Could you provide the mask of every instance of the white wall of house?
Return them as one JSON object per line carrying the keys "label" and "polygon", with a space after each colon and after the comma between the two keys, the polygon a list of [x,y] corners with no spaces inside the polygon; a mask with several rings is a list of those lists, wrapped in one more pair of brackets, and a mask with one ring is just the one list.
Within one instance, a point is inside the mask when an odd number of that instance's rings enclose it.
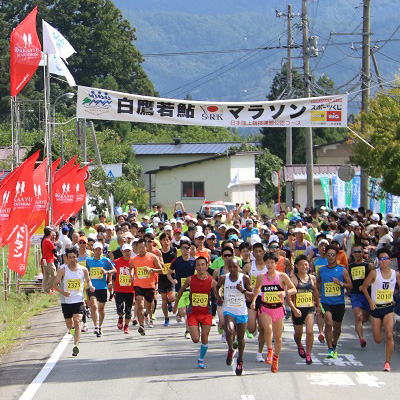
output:
{"label": "white wall of house", "polygon": [[[302,211],[307,205],[307,185],[306,181],[295,182],[295,203],[299,203],[301,206]],[[314,179],[314,200],[315,202],[319,201],[323,201],[325,202],[321,184],[320,183],[319,179]]]}

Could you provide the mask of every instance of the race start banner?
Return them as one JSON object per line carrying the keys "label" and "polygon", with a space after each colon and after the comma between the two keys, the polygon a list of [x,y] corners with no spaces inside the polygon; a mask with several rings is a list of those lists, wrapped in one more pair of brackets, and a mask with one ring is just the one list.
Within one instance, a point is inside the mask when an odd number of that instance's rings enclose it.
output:
{"label": "race start banner", "polygon": [[90,87],[78,86],[77,109],[77,118],[95,119],[162,124],[190,125],[232,127],[347,127],[347,95],[342,95],[296,99],[254,102],[212,102],[170,99],[129,94]]}

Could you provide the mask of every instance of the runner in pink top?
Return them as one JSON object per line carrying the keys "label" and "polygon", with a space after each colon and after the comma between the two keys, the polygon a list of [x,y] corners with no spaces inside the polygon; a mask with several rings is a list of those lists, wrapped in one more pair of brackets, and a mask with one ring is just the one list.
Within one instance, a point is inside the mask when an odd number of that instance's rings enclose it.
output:
{"label": "runner in pink top", "polygon": [[[282,339],[284,311],[284,299],[286,293],[288,305],[292,308],[293,304],[290,295],[295,295],[297,291],[287,274],[276,271],[276,265],[278,258],[271,252],[267,252],[264,256],[264,261],[266,262],[267,272],[263,274],[258,275],[254,291],[254,298],[251,305],[251,309],[255,309],[255,302],[260,291],[262,299],[259,316],[259,320],[264,329],[264,335],[268,349],[266,363],[272,365],[270,371],[274,373],[278,371],[278,361],[282,344]],[[274,339],[275,355],[272,346],[272,332]]]}

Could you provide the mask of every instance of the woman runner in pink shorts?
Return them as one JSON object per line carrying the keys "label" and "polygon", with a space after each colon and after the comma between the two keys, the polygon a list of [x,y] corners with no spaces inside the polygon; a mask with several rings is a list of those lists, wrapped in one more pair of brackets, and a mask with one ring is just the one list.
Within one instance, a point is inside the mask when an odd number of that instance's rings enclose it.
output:
{"label": "woman runner in pink shorts", "polygon": [[[259,313],[259,320],[264,329],[265,340],[268,348],[268,354],[265,362],[271,365],[271,372],[278,372],[278,364],[280,352],[282,345],[282,336],[284,317],[284,299],[286,294],[288,306],[293,307],[290,295],[295,295],[297,291],[287,274],[276,271],[276,264],[278,259],[271,251],[264,254],[264,261],[266,262],[267,272],[263,274],[258,275],[254,291],[254,298],[251,305],[251,309],[255,309],[255,300],[261,291],[262,302]],[[272,333],[274,338],[274,350],[272,347]]]}

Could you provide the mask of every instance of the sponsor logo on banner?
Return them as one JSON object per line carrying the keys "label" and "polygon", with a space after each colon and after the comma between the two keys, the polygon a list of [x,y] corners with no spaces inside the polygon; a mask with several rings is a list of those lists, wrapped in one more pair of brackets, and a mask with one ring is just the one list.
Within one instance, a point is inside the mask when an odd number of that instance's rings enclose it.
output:
{"label": "sponsor logo on banner", "polygon": [[223,111],[224,111],[222,106],[214,105],[210,105],[208,106],[200,106],[203,111],[202,115],[202,119],[205,120],[223,120]]}
{"label": "sponsor logo on banner", "polygon": [[87,112],[94,115],[100,115],[108,111],[112,105],[112,100],[109,94],[100,90],[96,91],[92,90],[83,100],[82,104]]}
{"label": "sponsor logo on banner", "polygon": [[342,112],[340,111],[327,111],[327,121],[341,121],[342,116]]}
{"label": "sponsor logo on banner", "polygon": [[324,111],[311,111],[311,121],[325,121],[326,119],[326,112]]}

